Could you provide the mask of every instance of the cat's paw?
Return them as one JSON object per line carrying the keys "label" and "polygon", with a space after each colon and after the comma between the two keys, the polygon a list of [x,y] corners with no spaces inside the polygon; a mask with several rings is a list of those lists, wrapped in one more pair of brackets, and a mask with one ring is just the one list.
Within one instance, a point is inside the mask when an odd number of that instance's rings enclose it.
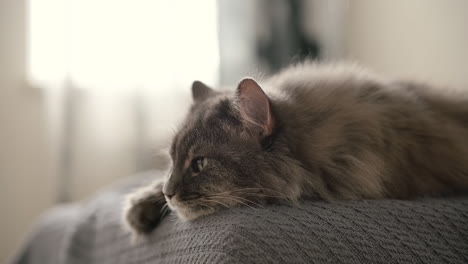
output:
{"label": "cat's paw", "polygon": [[131,231],[137,235],[146,235],[153,231],[167,212],[166,203],[162,190],[162,182],[151,186],[143,188],[131,194],[127,198],[124,213],[124,220]]}

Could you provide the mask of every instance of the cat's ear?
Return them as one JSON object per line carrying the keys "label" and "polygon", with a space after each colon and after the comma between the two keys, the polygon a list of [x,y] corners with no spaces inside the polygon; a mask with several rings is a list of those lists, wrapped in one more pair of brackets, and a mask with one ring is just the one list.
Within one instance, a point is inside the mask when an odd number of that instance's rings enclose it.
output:
{"label": "cat's ear", "polygon": [[275,121],[272,111],[269,99],[257,82],[254,79],[246,78],[239,83],[236,94],[238,107],[241,118],[245,125],[252,131],[259,132],[260,136],[265,137],[271,135],[273,132]]}
{"label": "cat's ear", "polygon": [[200,102],[211,96],[211,95],[215,93],[215,91],[211,88],[205,84],[199,81],[194,81],[192,85],[192,96],[194,101],[196,102]]}

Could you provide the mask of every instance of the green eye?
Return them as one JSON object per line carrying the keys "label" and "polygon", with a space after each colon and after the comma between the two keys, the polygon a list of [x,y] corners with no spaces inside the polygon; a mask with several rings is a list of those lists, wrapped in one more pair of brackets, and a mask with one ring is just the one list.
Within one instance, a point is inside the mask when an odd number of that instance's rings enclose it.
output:
{"label": "green eye", "polygon": [[201,172],[204,168],[207,165],[208,161],[206,158],[202,157],[198,158],[196,158],[192,160],[191,165],[192,171],[197,174]]}

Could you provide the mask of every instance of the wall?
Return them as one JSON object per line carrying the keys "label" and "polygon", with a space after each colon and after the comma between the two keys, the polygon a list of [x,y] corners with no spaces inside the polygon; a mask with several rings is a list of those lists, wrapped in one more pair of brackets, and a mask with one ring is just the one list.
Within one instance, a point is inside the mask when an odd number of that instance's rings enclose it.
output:
{"label": "wall", "polygon": [[4,263],[7,256],[11,255],[36,217],[46,208],[52,205],[55,198],[55,170],[53,164],[52,145],[48,141],[44,111],[44,96],[37,90],[25,86],[25,67],[26,63],[25,42],[26,25],[25,0],[0,0],[0,263]]}
{"label": "wall", "polygon": [[468,1],[462,0],[400,0],[386,1],[358,0],[349,5],[348,16],[348,27],[345,46],[348,58],[354,59],[379,71],[395,76],[400,76],[412,78],[468,89]]}

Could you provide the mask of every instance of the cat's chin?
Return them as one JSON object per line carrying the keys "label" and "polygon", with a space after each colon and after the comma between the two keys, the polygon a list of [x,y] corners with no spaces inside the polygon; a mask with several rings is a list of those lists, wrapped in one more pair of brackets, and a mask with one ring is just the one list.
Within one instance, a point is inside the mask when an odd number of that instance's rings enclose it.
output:
{"label": "cat's chin", "polygon": [[176,213],[179,219],[185,222],[185,221],[189,221],[194,220],[200,217],[212,214],[216,212],[216,209],[212,208],[205,207],[194,205],[196,206],[189,206],[176,201],[175,202],[171,201],[167,201],[167,203],[170,209]]}
{"label": "cat's chin", "polygon": [[179,208],[175,210],[175,211],[178,217],[183,221],[191,221],[196,219],[200,217],[212,214],[216,212],[214,209],[201,209],[183,208]]}

